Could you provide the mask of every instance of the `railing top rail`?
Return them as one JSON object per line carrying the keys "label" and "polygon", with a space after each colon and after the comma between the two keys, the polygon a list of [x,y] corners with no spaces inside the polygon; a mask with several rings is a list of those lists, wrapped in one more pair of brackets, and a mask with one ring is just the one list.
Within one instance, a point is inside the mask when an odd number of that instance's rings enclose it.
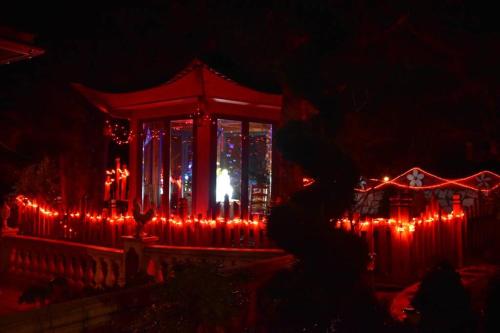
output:
{"label": "railing top rail", "polygon": [[6,235],[1,238],[7,240],[14,240],[30,242],[35,242],[39,244],[51,245],[56,247],[62,246],[75,248],[83,250],[88,250],[98,252],[109,253],[113,254],[122,255],[124,250],[114,248],[92,245],[81,243],[67,241],[36,237],[31,236],[17,235]]}
{"label": "railing top rail", "polygon": [[183,251],[190,252],[216,252],[228,254],[264,254],[283,255],[287,253],[281,249],[271,248],[241,248],[207,247],[179,246],[161,245],[148,245],[145,249],[150,251],[159,252],[167,252],[174,251],[178,253]]}
{"label": "railing top rail", "polygon": [[276,272],[276,271],[292,265],[295,259],[293,255],[286,254],[272,258],[267,259],[263,259],[253,262],[247,263],[233,267],[227,267],[222,270],[228,274],[240,271],[250,271],[256,274],[263,274],[267,272]]}

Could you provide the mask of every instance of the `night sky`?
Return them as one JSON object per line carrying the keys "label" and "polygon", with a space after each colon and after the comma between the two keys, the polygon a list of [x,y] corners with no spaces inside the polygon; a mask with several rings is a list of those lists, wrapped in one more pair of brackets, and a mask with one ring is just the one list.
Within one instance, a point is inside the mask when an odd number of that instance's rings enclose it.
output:
{"label": "night sky", "polygon": [[[291,1],[286,5],[277,0],[260,7],[253,1],[156,1],[142,1],[140,8],[136,1],[84,1],[63,5],[49,5],[45,2],[23,3],[17,8],[1,9],[0,25],[35,34],[34,43],[47,52],[41,57],[0,67],[0,150],[3,187],[8,185],[16,168],[31,163],[46,154],[77,150],[83,154],[99,154],[96,142],[88,139],[89,132],[99,133],[103,117],[70,88],[70,82],[79,82],[104,91],[130,91],[150,87],[166,81],[196,57],[238,82],[258,90],[277,93],[284,89],[295,98],[304,98],[321,111],[346,117],[334,117],[339,123],[335,136],[356,162],[362,172],[372,177],[387,173],[394,175],[416,165],[445,176],[458,176],[486,168],[498,171],[500,72],[500,26],[497,12],[477,1],[366,1],[319,1],[314,3]],[[466,144],[473,149],[472,159],[466,160]],[[90,168],[98,168],[93,161],[80,161]]]}

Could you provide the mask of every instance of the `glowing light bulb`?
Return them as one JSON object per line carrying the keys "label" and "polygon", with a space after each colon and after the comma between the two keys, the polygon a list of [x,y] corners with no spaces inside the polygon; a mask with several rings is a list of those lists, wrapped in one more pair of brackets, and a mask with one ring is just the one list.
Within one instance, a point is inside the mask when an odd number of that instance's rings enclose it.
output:
{"label": "glowing light bulb", "polygon": [[389,181],[389,177],[388,176],[384,176],[383,179],[384,182],[388,182]]}
{"label": "glowing light bulb", "polygon": [[223,169],[217,174],[216,185],[216,201],[219,202],[223,202],[226,194],[228,195],[230,201],[232,198],[233,192],[233,188],[230,183],[230,177],[227,169]]}

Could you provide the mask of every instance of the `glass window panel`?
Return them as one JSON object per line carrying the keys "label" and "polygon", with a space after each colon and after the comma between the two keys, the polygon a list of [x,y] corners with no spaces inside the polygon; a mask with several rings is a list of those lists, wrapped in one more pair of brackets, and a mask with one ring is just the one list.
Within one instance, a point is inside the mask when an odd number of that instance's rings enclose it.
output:
{"label": "glass window panel", "polygon": [[192,200],[192,179],[193,175],[192,171],[193,163],[193,120],[176,120],[170,122],[170,174],[169,178],[170,182],[169,188],[170,194],[170,212],[173,214],[191,214]]}
{"label": "glass window panel", "polygon": [[263,215],[268,213],[268,209],[271,198],[272,160],[272,125],[263,123],[249,122],[248,155],[248,171],[249,211],[250,215],[255,214]]}
{"label": "glass window panel", "polygon": [[142,130],[143,135],[142,140],[142,201],[143,207],[151,207],[159,208],[161,205],[163,174],[163,156],[164,134],[163,121],[144,122]]}
{"label": "glass window panel", "polygon": [[238,121],[222,119],[217,119],[217,158],[216,181],[216,202],[223,202],[226,194],[229,198],[230,202],[241,201],[241,166],[242,138],[241,134],[242,128],[242,123]]}

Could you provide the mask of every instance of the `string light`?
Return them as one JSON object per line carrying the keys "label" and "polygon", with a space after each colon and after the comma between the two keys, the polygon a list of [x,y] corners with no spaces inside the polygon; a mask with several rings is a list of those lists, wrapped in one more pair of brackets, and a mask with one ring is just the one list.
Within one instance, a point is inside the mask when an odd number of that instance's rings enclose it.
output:
{"label": "string light", "polygon": [[315,180],[313,178],[307,177],[303,177],[302,181],[303,185],[303,187],[307,187],[313,184],[314,184]]}
{"label": "string light", "polygon": [[124,125],[119,123],[111,123],[108,119],[105,122],[105,135],[111,137],[112,141],[118,145],[122,145],[129,144],[134,136],[133,130],[126,128],[128,127]]}
{"label": "string light", "polygon": [[375,218],[370,220],[360,221],[352,220],[345,218],[337,220],[337,228],[344,228],[348,229],[352,226],[358,225],[361,230],[368,228],[373,225],[374,226],[385,226],[389,227],[394,228],[394,230],[400,233],[403,232],[410,232],[412,233],[416,231],[416,227],[424,223],[427,224],[441,220],[442,221],[451,221],[455,220],[460,221],[465,217],[465,213],[456,213],[452,212],[452,213],[445,215],[441,215],[435,214],[434,217],[420,218],[413,218],[409,220],[400,220],[381,218]]}
{"label": "string light", "polygon": [[[496,189],[500,186],[500,176],[494,172],[488,171],[482,171],[468,177],[456,179],[448,179],[437,176],[426,171],[418,167],[415,167],[392,179],[384,177],[383,182],[377,185],[371,187],[354,189],[358,192],[366,192],[384,187],[390,184],[400,188],[416,190],[426,190],[446,187],[447,186],[456,186],[476,191],[480,191],[486,194]],[[476,183],[476,185],[471,185],[472,181]],[[430,183],[430,185],[424,185],[424,183]]]}
{"label": "string light", "polygon": [[[168,217],[160,215],[157,215],[152,218],[152,222],[155,223],[170,224],[179,227],[187,226],[196,223],[203,225],[214,227],[221,224],[230,225],[259,226],[265,225],[267,221],[265,218],[258,220],[250,220],[237,218],[226,220],[224,218],[220,217],[216,219],[208,219],[204,218],[200,219],[192,217],[188,217],[184,219],[171,215]],[[110,217],[103,216],[99,214],[88,213],[84,215],[84,222],[91,223],[97,223],[108,222],[113,224],[118,223],[128,223],[133,222],[134,218],[130,215],[121,215]],[[23,195],[19,195],[16,197],[17,203],[23,207],[35,209],[39,207],[38,205]],[[59,216],[59,212],[49,208],[40,208],[39,211],[44,215],[51,217],[55,217]],[[64,214],[64,216],[79,219],[81,216],[80,212],[71,212]]]}

